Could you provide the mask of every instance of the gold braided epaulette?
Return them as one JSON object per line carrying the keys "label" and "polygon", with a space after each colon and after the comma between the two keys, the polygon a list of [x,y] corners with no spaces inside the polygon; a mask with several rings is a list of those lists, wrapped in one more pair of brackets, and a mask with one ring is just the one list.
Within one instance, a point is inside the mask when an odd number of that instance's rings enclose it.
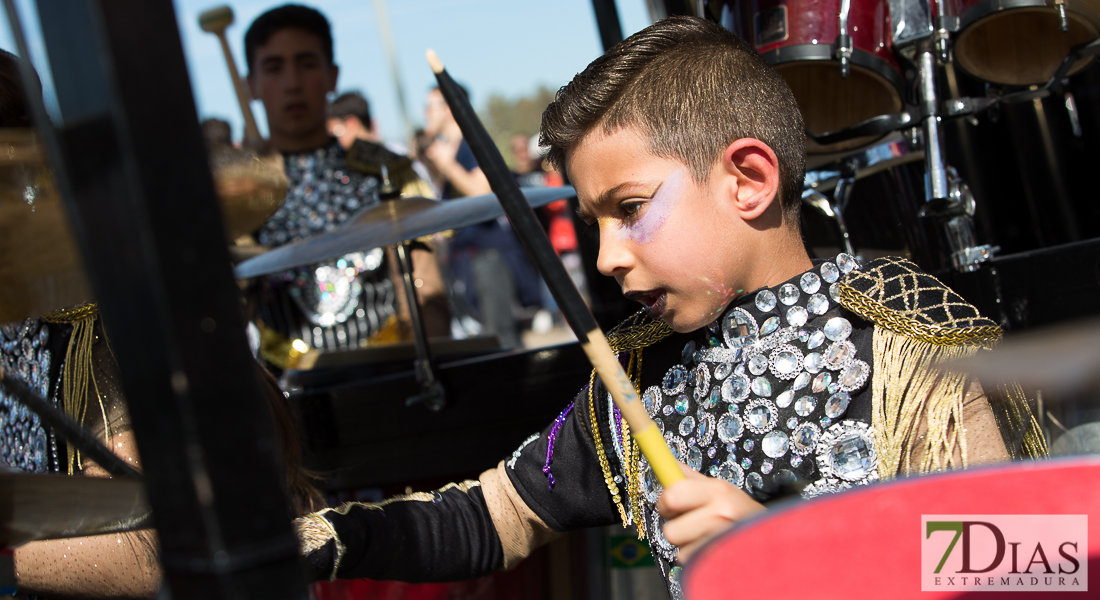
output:
{"label": "gold braided epaulette", "polygon": [[988,325],[965,327],[947,327],[922,323],[886,307],[851,287],[842,283],[840,287],[840,303],[849,310],[883,328],[916,340],[938,345],[953,346],[976,345],[990,347],[996,344],[1002,337],[1002,329],[995,325]]}
{"label": "gold braided epaulette", "polygon": [[885,258],[872,261],[862,268],[847,275],[837,284],[839,303],[850,311],[882,328],[913,339],[941,346],[977,346],[992,347],[1002,338],[1002,329],[991,321],[981,316],[975,308],[934,277],[922,271],[911,262],[898,258]]}
{"label": "gold braided epaulette", "polygon": [[648,347],[667,337],[673,333],[672,329],[663,321],[649,319],[644,310],[640,310],[623,321],[607,333],[608,342],[613,352],[618,353],[631,351]]}
{"label": "gold braided epaulette", "polygon": [[41,317],[44,321],[55,324],[70,324],[82,321],[97,316],[98,312],[97,303],[87,303],[45,314]]}

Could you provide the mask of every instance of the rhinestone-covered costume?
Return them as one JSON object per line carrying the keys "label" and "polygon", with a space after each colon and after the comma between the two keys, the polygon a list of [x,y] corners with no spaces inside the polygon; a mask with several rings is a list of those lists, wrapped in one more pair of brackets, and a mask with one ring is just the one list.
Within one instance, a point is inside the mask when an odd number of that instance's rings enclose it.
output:
{"label": "rhinestone-covered costume", "polygon": [[[395,313],[395,293],[393,284],[388,277],[382,249],[350,254],[339,259],[270,276],[262,293],[258,316],[263,323],[288,339],[300,339],[316,349],[357,348],[381,329]],[[257,241],[264,246],[276,247],[335,230],[379,202],[379,177],[346,165],[346,153],[333,138],[325,147],[306,152],[283,154],[289,184],[286,201],[256,233]]]}
{"label": "rhinestone-covered costume", "polygon": [[[728,481],[761,502],[796,493],[808,498],[906,474],[963,466],[985,449],[966,446],[969,439],[1014,457],[1042,455],[1046,450],[1019,390],[1011,390],[995,416],[980,389],[976,394],[965,376],[933,371],[935,361],[971,354],[998,341],[1001,330],[939,282],[902,259],[881,259],[861,268],[853,258],[843,254],[773,288],[762,289],[736,299],[714,324],[682,335],[638,313],[607,336],[677,459],[699,472]],[[514,533],[536,529],[522,523],[536,521],[549,530],[560,531],[614,523],[633,524],[649,541],[673,598],[680,595],[677,549],[664,539],[655,504],[662,490],[631,438],[626,424],[593,374],[591,382],[546,430],[528,439],[506,462],[465,489],[445,488],[434,494],[376,505],[350,504],[299,520],[310,564],[323,576],[440,580],[475,576],[515,561],[536,535]],[[511,523],[497,498],[501,471],[513,504],[520,504],[518,526]],[[484,512],[500,523],[496,538],[474,542]],[[978,442],[976,430],[993,430],[996,439]],[[445,544],[457,536],[465,538],[450,547]]]}

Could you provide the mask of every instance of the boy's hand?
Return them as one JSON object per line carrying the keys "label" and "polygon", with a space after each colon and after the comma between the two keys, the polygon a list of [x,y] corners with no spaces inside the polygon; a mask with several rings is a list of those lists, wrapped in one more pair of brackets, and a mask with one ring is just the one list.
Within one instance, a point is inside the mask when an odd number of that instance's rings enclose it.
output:
{"label": "boy's hand", "polygon": [[765,510],[764,506],[749,497],[746,493],[724,480],[705,476],[696,472],[685,465],[679,464],[686,478],[664,490],[657,504],[660,515],[667,520],[662,531],[668,542],[679,547],[679,560],[686,563],[693,553],[710,539],[745,518]]}

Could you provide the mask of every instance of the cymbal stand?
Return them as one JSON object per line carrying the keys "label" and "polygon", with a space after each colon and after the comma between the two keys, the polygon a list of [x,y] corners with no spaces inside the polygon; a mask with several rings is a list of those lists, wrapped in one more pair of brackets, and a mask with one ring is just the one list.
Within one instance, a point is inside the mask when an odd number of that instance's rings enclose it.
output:
{"label": "cymbal stand", "polygon": [[[395,244],[395,250],[409,308],[417,359],[413,362],[416,376],[421,392],[407,398],[405,404],[409,406],[423,402],[431,411],[440,411],[445,404],[445,390],[436,377],[434,360],[431,356],[416,291],[411,254],[411,245],[408,241]],[[400,189],[396,188],[390,180],[387,167],[383,165],[381,170],[382,180],[379,197],[383,202],[400,201]]]}
{"label": "cymbal stand", "polygon": [[925,178],[926,200],[920,211],[921,217],[935,217],[941,220],[950,250],[952,264],[957,270],[969,272],[977,270],[982,262],[989,260],[997,249],[989,245],[978,245],[973,229],[974,199],[965,183],[947,164],[944,152],[941,124],[941,104],[936,87],[937,53],[941,56],[950,56],[949,48],[942,44],[947,38],[939,38],[934,45],[924,44],[918,47],[914,61],[917,67],[918,79],[918,109],[920,114],[925,153],[926,174]]}
{"label": "cymbal stand", "polygon": [[849,166],[842,171],[833,191],[832,198],[813,188],[806,189],[803,193],[803,202],[812,206],[836,222],[844,252],[856,256],[850,233],[845,221],[844,214],[856,180],[856,171]]}

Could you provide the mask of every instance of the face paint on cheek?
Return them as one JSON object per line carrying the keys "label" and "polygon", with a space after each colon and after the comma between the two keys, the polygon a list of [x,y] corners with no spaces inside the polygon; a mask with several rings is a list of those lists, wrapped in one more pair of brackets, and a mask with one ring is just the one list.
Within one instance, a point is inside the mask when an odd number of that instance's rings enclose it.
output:
{"label": "face paint on cheek", "polygon": [[721,277],[715,280],[705,277],[698,278],[709,288],[706,293],[708,297],[708,306],[712,306],[715,308],[705,311],[699,317],[709,321],[718,317],[725,309],[731,301],[744,293],[743,289],[734,290],[727,285],[721,282]]}
{"label": "face paint on cheek", "polygon": [[633,225],[624,228],[623,235],[635,243],[646,244],[653,240],[661,230],[671,213],[682,197],[687,185],[689,177],[686,167],[681,167],[670,175],[660,187],[655,195],[650,199],[644,215]]}

